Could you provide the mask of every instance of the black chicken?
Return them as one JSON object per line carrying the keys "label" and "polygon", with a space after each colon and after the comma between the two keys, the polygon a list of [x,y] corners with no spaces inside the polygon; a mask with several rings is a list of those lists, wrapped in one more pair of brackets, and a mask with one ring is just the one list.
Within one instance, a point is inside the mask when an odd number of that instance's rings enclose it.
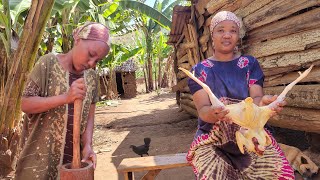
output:
{"label": "black chicken", "polygon": [[148,151],[149,151],[149,147],[151,140],[150,138],[144,138],[144,142],[145,144],[140,146],[130,145],[130,149],[131,147],[133,151],[134,152],[142,157],[143,157],[143,154],[145,154],[149,156]]}

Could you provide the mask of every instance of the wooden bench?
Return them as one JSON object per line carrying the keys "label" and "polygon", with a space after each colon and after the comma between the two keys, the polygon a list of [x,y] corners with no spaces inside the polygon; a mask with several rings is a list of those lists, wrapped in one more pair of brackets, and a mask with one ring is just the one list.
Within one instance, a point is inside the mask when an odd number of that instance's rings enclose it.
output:
{"label": "wooden bench", "polygon": [[152,156],[133,158],[127,158],[123,159],[117,169],[119,173],[123,173],[124,175],[124,179],[127,180],[134,180],[134,172],[144,171],[148,171],[142,178],[142,180],[152,180],[158,175],[161,170],[166,169],[167,169],[190,166],[191,165],[187,163],[186,158],[186,153],[178,153],[180,154],[160,155],[156,156]]}

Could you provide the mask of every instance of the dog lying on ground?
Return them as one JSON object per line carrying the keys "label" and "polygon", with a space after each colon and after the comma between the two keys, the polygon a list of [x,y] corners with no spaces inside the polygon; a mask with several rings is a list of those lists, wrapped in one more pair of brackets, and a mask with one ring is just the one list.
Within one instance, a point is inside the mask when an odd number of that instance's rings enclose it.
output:
{"label": "dog lying on ground", "polygon": [[307,156],[301,152],[298,148],[279,143],[280,148],[282,149],[291,166],[295,169],[294,170],[298,171],[300,175],[301,175],[305,178],[310,178],[314,175],[317,174],[319,169],[317,165]]}

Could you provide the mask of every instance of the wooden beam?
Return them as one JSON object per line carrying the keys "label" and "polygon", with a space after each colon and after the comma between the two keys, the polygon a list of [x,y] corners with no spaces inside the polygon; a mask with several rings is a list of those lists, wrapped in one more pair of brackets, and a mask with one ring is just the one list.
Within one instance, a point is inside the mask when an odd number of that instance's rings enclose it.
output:
{"label": "wooden beam", "polygon": [[[316,84],[314,85],[297,85],[292,88],[292,90],[290,90],[286,96],[285,100],[286,100],[288,104],[286,105],[293,107],[311,108],[314,109],[320,109],[320,84]],[[264,88],[264,90],[265,94],[276,95],[278,95],[284,90],[285,86],[281,87],[277,86],[279,87],[272,87]]]}
{"label": "wooden beam", "polygon": [[274,39],[269,41],[263,42],[258,42],[253,44],[249,47],[246,48],[246,53],[256,57],[256,58],[273,55],[276,54],[288,52],[294,52],[307,50],[312,48],[312,46],[318,46],[320,43],[320,28],[316,28],[318,29],[315,29],[290,35]]}
{"label": "wooden beam", "polygon": [[195,5],[195,7],[199,14],[202,15],[204,14],[206,10],[205,9],[206,6],[210,0],[199,0]]}
{"label": "wooden beam", "polygon": [[301,67],[305,67],[311,65],[309,64],[319,65],[320,63],[320,48],[316,49],[314,49],[297,52],[286,53],[280,54],[264,57],[258,58],[258,60],[266,76],[270,76],[278,74],[287,73],[301,69]]}
{"label": "wooden beam", "polygon": [[192,67],[191,66],[189,63],[182,63],[178,64],[178,66],[188,70],[191,70]]}
{"label": "wooden beam", "polygon": [[252,13],[243,19],[244,24],[248,31],[256,28],[287,17],[301,10],[318,5],[319,5],[319,1],[317,0],[298,0],[300,1],[292,0],[276,0],[278,1],[274,1],[270,2],[267,6],[264,6],[258,10]]}
{"label": "wooden beam", "polygon": [[195,48],[196,46],[194,42],[182,42],[184,43],[180,43],[179,47],[183,49],[186,49]]}
{"label": "wooden beam", "polygon": [[177,54],[176,52],[177,58],[178,59],[179,59],[183,56],[187,54],[186,50],[181,48],[176,48],[177,50]]}
{"label": "wooden beam", "polygon": [[274,0],[255,0],[251,2],[246,6],[235,11],[235,14],[240,17],[245,17],[253,13],[259,9],[265,6]]}
{"label": "wooden beam", "polygon": [[280,21],[276,21],[266,26],[263,26],[248,32],[246,43],[251,44],[255,42],[259,42],[269,40],[296,33],[308,30],[313,29],[319,28],[320,16],[319,17],[320,12],[320,8],[316,8],[316,9],[311,10],[301,14],[295,15],[297,16],[290,17]]}
{"label": "wooden beam", "polygon": [[193,101],[193,97],[192,94],[188,93],[181,93],[181,97],[180,95],[181,99],[188,99]]}
{"label": "wooden beam", "polygon": [[192,115],[195,117],[198,117],[198,113],[197,110],[186,105],[182,104],[180,104],[180,106],[183,110]]}
{"label": "wooden beam", "polygon": [[178,59],[177,63],[179,67],[179,63],[180,64],[187,62],[188,62],[188,54],[185,54],[185,55]]}
{"label": "wooden beam", "polygon": [[217,11],[222,7],[230,2],[234,2],[236,0],[227,0],[229,1],[223,0],[210,0],[212,1],[208,2],[206,7],[207,11],[211,14],[215,14],[216,12]]}
{"label": "wooden beam", "polygon": [[187,77],[188,77],[183,71],[179,71],[177,74],[177,78],[179,79],[183,79]]}
{"label": "wooden beam", "polygon": [[172,92],[176,92],[180,90],[184,90],[182,89],[188,85],[188,78],[186,78],[181,80],[176,84],[176,85],[172,87]]}
{"label": "wooden beam", "polygon": [[196,109],[196,107],[193,101],[189,99],[181,99],[180,101],[180,105],[182,105],[182,104],[190,107],[194,109]]}
{"label": "wooden beam", "polygon": [[234,12],[238,9],[239,9],[243,8],[247,6],[255,0],[235,0],[237,1],[232,1],[222,7],[221,10],[229,11]]}
{"label": "wooden beam", "polygon": [[[288,84],[295,80],[298,76],[298,73],[296,72],[291,72],[287,74],[280,74],[272,76],[265,77],[264,86],[265,87],[269,87],[281,85]],[[303,78],[300,82],[300,83],[305,82],[315,82],[320,83],[320,67],[314,67],[307,77]]]}
{"label": "wooden beam", "polygon": [[286,128],[296,130],[310,132],[314,132],[319,133],[320,131],[320,111],[317,109],[299,108],[289,107],[285,107],[283,111],[278,115],[274,117],[269,120],[270,125],[272,125],[278,127]]}

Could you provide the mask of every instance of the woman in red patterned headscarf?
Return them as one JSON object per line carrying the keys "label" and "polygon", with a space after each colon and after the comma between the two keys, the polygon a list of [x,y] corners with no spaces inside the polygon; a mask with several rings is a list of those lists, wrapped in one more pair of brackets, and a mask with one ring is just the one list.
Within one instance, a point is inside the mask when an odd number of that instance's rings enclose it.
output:
{"label": "woman in red patterned headscarf", "polygon": [[24,119],[23,138],[23,148],[17,166],[16,175],[16,179],[30,180],[33,179],[57,179],[59,174],[58,169],[61,165],[72,161],[73,102],[77,99],[83,100],[82,116],[81,123],[81,144],[82,160],[92,162],[96,167],[96,156],[92,148],[92,143],[93,125],[95,109],[95,103],[99,100],[97,87],[98,81],[94,68],[98,62],[104,58],[108,53],[110,49],[109,31],[107,27],[99,23],[90,22],[74,30],[73,34],[74,40],[74,45],[72,49],[65,54],[48,54],[41,57],[29,75],[23,95],[21,105],[22,110],[26,115]]}

